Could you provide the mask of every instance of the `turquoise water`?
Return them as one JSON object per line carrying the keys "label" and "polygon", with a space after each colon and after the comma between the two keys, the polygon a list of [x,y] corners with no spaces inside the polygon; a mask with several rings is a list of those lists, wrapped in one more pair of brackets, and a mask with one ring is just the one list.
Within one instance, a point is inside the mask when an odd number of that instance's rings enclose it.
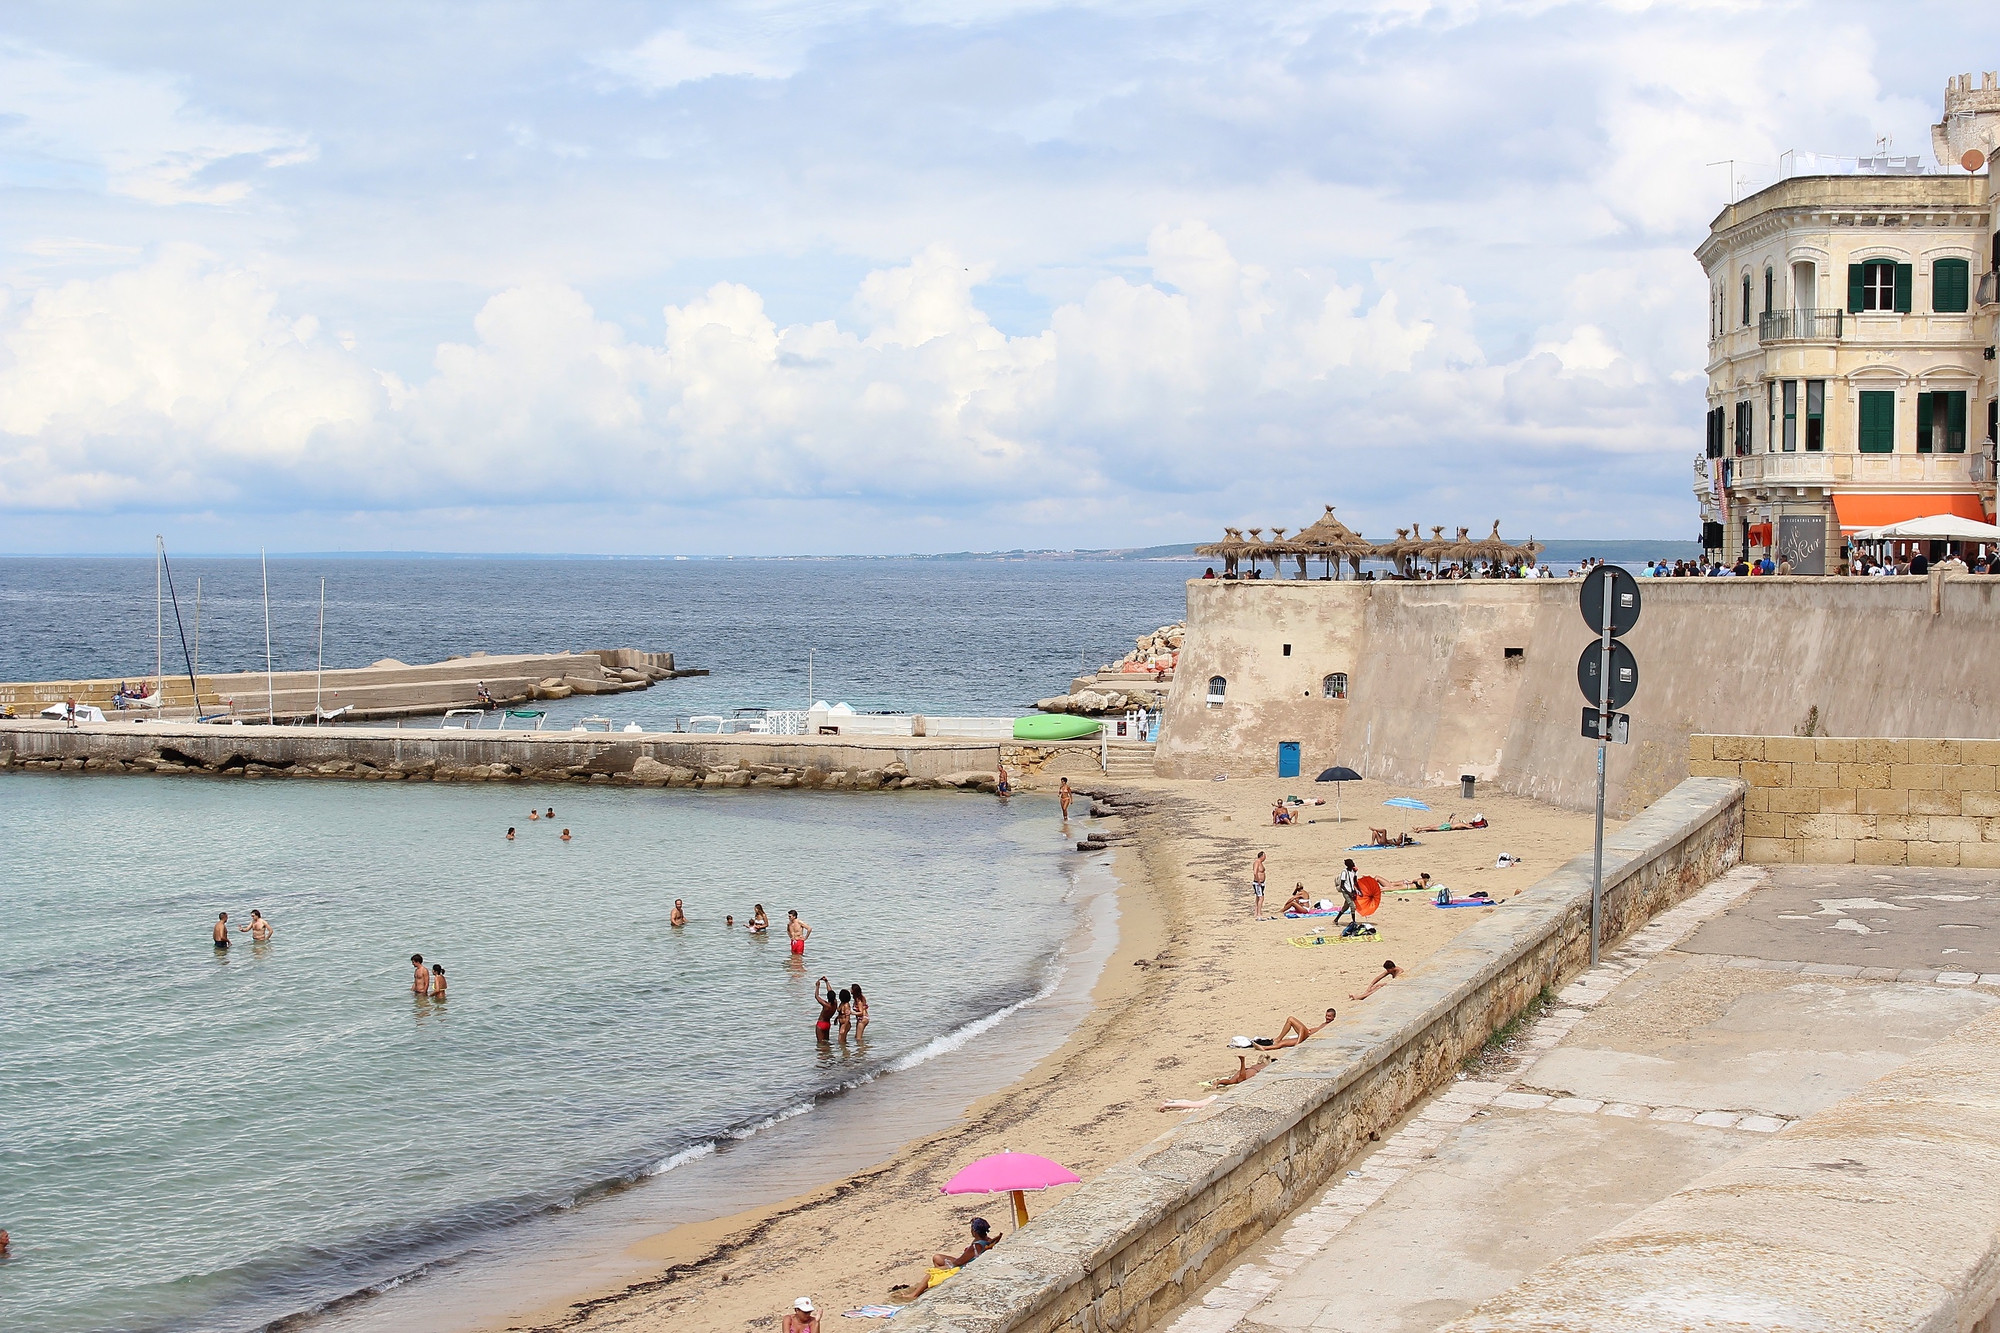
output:
{"label": "turquoise water", "polygon": [[[149,780],[0,776],[7,831],[0,843],[0,1223],[14,1234],[14,1256],[0,1267],[0,1327],[46,1330],[252,1328],[418,1269],[504,1227],[665,1169],[860,1080],[889,1071],[853,1096],[893,1097],[896,1074],[1044,986],[1071,921],[1072,868],[1049,801],[927,793],[875,796]],[[811,983],[823,972],[867,989],[876,1015],[865,1041],[816,1043]],[[776,922],[795,906],[817,929],[802,967],[782,940],[723,927],[761,901]],[[274,941],[215,953],[207,936],[217,910],[243,921],[255,906],[276,924]],[[445,964],[452,985],[444,1002],[411,996],[412,951]],[[526,822],[529,806],[554,803],[555,825]],[[687,900],[689,927],[666,925],[674,898]]]}

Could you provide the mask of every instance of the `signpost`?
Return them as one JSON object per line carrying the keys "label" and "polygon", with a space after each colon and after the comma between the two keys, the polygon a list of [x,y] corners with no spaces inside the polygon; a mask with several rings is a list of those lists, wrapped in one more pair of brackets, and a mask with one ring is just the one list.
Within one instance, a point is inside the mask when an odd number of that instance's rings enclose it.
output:
{"label": "signpost", "polygon": [[1585,577],[1579,606],[1588,627],[1599,636],[1597,642],[1586,647],[1578,663],[1578,683],[1590,708],[1585,709],[1582,735],[1597,742],[1597,779],[1593,878],[1590,919],[1590,962],[1594,968],[1599,957],[1606,763],[1606,744],[1629,742],[1629,717],[1619,712],[1637,694],[1638,668],[1635,656],[1616,636],[1629,632],[1639,618],[1641,604],[1637,580],[1623,567],[1599,564]]}

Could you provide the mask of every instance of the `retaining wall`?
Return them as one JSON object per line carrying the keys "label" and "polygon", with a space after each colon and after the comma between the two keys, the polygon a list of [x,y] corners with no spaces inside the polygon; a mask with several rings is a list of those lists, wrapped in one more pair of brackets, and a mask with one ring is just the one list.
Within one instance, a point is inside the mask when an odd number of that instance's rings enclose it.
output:
{"label": "retaining wall", "polygon": [[[1588,963],[1591,862],[1587,855],[1569,863],[1467,930],[1339,1023],[1075,1192],[897,1317],[900,1333],[1138,1333],[1195,1294],[1240,1252],[1316,1194],[1368,1139],[1449,1078],[1492,1032]],[[1741,842],[1743,785],[1730,779],[1694,778],[1681,783],[1607,840],[1603,923],[1606,942],[1622,937],[1655,913],[1680,902],[1738,860]]]}
{"label": "retaining wall", "polygon": [[1821,737],[1696,735],[1689,738],[1689,769],[1696,774],[1740,778],[1746,783],[1745,860],[1758,863],[1817,863],[1979,867],[2000,869],[2000,740],[1962,739],[1889,740]]}
{"label": "retaining wall", "polygon": [[[1275,776],[1280,741],[1300,742],[1304,777],[1340,763],[1373,778],[1409,785],[1453,783],[1467,773],[1512,792],[1577,809],[1593,804],[1596,748],[1581,738],[1576,662],[1590,637],[1577,610],[1581,581],[1314,582],[1192,580],[1188,586],[1188,632],[1164,712],[1158,763],[1164,777]],[[1930,578],[1642,579],[1642,618],[1627,639],[1640,665],[1640,688],[1631,706],[1632,744],[1609,747],[1607,800],[1615,812],[1638,810],[1689,774],[1686,745],[1691,734],[1787,735],[1805,729],[1859,737],[2000,737],[2000,694],[1991,687],[1989,660],[2000,633],[2000,577]],[[1334,672],[1348,677],[1345,699],[1326,699],[1323,681]],[[1222,704],[1206,703],[1212,676],[1228,681]]]}

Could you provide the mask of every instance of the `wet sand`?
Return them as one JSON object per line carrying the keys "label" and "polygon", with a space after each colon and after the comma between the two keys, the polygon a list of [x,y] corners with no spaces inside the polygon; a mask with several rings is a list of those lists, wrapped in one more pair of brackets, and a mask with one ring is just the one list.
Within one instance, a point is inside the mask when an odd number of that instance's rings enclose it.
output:
{"label": "wet sand", "polygon": [[[1301,948],[1287,942],[1320,922],[1251,919],[1250,868],[1257,849],[1269,851],[1267,914],[1275,915],[1298,880],[1316,897],[1332,897],[1343,856],[1388,882],[1427,871],[1462,895],[1479,888],[1509,898],[1591,844],[1591,816],[1500,795],[1461,803],[1455,788],[1413,789],[1368,782],[1344,785],[1345,822],[1335,822],[1333,803],[1306,809],[1298,827],[1272,827],[1270,805],[1279,795],[1328,793],[1325,785],[1270,779],[1209,783],[1139,780],[1114,786],[1121,816],[1094,820],[1079,798],[1070,825],[1077,837],[1099,829],[1113,837],[1118,888],[1117,943],[1070,1038],[1011,1086],[975,1101],[952,1125],[909,1143],[839,1180],[711,1221],[689,1223],[633,1239],[616,1255],[512,1285],[506,1301],[450,1321],[491,1329],[671,1330],[681,1333],[775,1327],[796,1296],[810,1295],[828,1323],[859,1305],[890,1303],[889,1287],[918,1274],[926,1255],[963,1248],[971,1216],[985,1216],[1003,1236],[1014,1228],[1006,1197],[941,1196],[938,1187],[964,1164],[991,1151],[1029,1151],[1053,1157],[1087,1180],[1168,1128],[1175,1115],[1157,1110],[1162,1099],[1204,1097],[1200,1082],[1235,1070],[1231,1035],[1274,1036],[1289,1014],[1316,1023],[1329,1005],[1349,1015],[1368,1002],[1349,999],[1376,975],[1385,957],[1413,966],[1490,909],[1437,910],[1422,895],[1389,895],[1373,920],[1382,933],[1373,941]],[[1372,824],[1393,831],[1478,809],[1488,816],[1487,830],[1423,835],[1424,847],[1351,853]],[[1432,814],[1383,808],[1391,795],[1417,795],[1432,804]],[[1029,1196],[1031,1214],[1055,1206],[1067,1189]],[[1502,851],[1525,859],[1513,869],[1492,868]],[[453,1312],[427,1301],[427,1325]]]}

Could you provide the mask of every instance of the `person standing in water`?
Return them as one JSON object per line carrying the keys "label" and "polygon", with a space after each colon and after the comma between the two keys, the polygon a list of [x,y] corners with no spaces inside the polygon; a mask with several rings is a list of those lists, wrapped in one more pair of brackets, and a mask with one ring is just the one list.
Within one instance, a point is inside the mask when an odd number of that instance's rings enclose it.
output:
{"label": "person standing in water", "polygon": [[506,840],[511,841],[516,840],[516,829],[510,825],[506,831]]}
{"label": "person standing in water", "polygon": [[571,841],[571,834],[569,828],[564,828],[560,836],[560,840],[566,843]]}
{"label": "person standing in water", "polygon": [[430,993],[433,999],[443,999],[446,995],[447,980],[444,967],[440,964],[431,964],[431,970],[432,976]]}
{"label": "person standing in water", "polygon": [[422,955],[418,953],[411,956],[411,962],[414,968],[414,977],[412,987],[413,993],[420,995],[430,994],[431,982],[431,974],[427,969]]}
{"label": "person standing in water", "polygon": [[996,794],[1002,796],[1010,795],[1011,789],[1008,775],[1003,762],[996,766]]}
{"label": "person standing in water", "polygon": [[844,1042],[850,1037],[852,1023],[852,998],[849,990],[843,989],[838,992],[838,1001],[837,1010],[840,1039]]}
{"label": "person standing in water", "polygon": [[747,926],[751,932],[760,934],[768,931],[769,921],[764,907],[761,903],[753,904],[753,912]]}
{"label": "person standing in water", "polygon": [[260,910],[254,908],[251,913],[251,922],[249,926],[235,928],[240,932],[249,934],[255,943],[268,943],[273,933],[273,926],[261,916]]}
{"label": "person standing in water", "polygon": [[228,920],[227,912],[220,912],[212,930],[212,943],[217,951],[226,951],[230,946]]}
{"label": "person standing in water", "polygon": [[682,899],[676,899],[670,917],[670,925],[675,928],[684,927],[687,923]]}
{"label": "person standing in water", "polygon": [[1060,781],[1058,795],[1061,812],[1061,818],[1064,823],[1068,822],[1073,793],[1067,777],[1062,777]]}
{"label": "person standing in water", "polygon": [[797,909],[791,909],[788,914],[787,933],[791,942],[791,952],[795,955],[804,955],[806,943],[812,934],[812,927],[800,919]]}
{"label": "person standing in water", "polygon": [[862,1036],[869,1021],[869,1006],[861,987],[857,983],[851,985],[849,989],[852,999],[852,1012],[854,1019],[854,1032],[857,1039]]}
{"label": "person standing in water", "polygon": [[823,975],[815,984],[815,997],[821,1007],[815,1026],[816,1035],[822,1042],[830,1038],[832,1021],[837,1011],[837,1000],[829,979]]}

